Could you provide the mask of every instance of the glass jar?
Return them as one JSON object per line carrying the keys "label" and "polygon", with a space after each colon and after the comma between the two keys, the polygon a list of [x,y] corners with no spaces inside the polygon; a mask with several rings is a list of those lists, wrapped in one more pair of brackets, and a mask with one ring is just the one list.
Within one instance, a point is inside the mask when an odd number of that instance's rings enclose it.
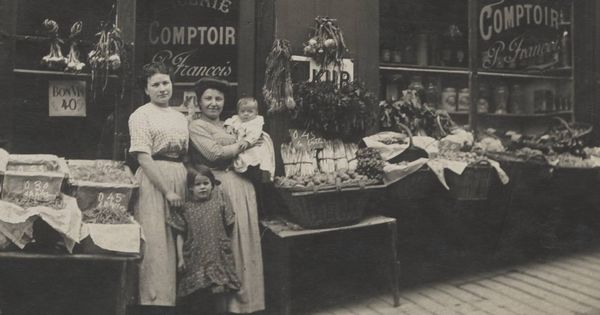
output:
{"label": "glass jar", "polygon": [[510,92],[510,102],[508,110],[511,113],[520,114],[527,113],[524,96],[524,92],[519,84],[512,84]]}
{"label": "glass jar", "polygon": [[391,54],[392,56],[390,49],[382,49],[381,52],[381,61],[384,62],[390,62],[391,60]]}
{"label": "glass jar", "polygon": [[470,89],[468,88],[462,88],[458,93],[458,111],[469,111],[470,107]]}
{"label": "glass jar", "polygon": [[478,97],[477,108],[479,113],[488,113],[490,108],[489,103],[490,105],[490,92],[489,85],[485,83],[480,83],[479,86],[479,93]]}
{"label": "glass jar", "polygon": [[402,52],[399,50],[394,50],[392,53],[392,61],[395,63],[402,63]]}
{"label": "glass jar", "polygon": [[496,85],[493,95],[495,109],[495,113],[499,114],[503,114],[507,113],[508,101],[508,87],[503,83],[501,82]]}
{"label": "glass jar", "polygon": [[441,104],[440,109],[444,110],[448,112],[452,112],[456,111],[457,99],[457,93],[455,88],[449,87],[445,87],[447,88],[444,88],[441,94]]}
{"label": "glass jar", "polygon": [[411,81],[408,87],[409,90],[414,90],[418,92],[420,92],[424,90],[424,85],[423,85],[421,76],[417,75],[413,75],[415,76],[411,77]]}

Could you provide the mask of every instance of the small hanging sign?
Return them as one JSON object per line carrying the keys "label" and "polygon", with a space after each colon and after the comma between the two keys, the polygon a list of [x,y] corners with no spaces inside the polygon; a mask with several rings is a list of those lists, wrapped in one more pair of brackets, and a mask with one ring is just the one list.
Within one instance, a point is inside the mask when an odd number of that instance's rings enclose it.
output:
{"label": "small hanging sign", "polygon": [[49,116],[54,117],[64,116],[79,117],[86,117],[86,81],[61,80],[63,81],[49,81]]}

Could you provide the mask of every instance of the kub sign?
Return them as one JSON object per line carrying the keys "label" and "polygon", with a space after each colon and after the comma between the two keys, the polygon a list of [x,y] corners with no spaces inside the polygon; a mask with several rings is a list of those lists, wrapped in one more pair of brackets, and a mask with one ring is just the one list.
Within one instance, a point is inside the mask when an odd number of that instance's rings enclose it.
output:
{"label": "kub sign", "polygon": [[86,117],[86,81],[49,81],[49,116],[54,117],[62,116],[81,117]]}

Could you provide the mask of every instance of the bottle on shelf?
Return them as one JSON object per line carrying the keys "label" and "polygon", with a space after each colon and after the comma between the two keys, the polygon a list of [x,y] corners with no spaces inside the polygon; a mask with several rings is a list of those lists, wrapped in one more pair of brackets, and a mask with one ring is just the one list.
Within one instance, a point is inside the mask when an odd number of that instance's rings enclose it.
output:
{"label": "bottle on shelf", "polygon": [[428,59],[428,34],[426,33],[419,33],[416,37],[416,61],[417,65],[422,66],[426,66],[429,64]]}
{"label": "bottle on shelf", "polygon": [[571,66],[570,44],[570,35],[568,30],[564,30],[562,34],[560,42],[561,46],[561,54],[560,52],[561,58],[561,66],[565,68],[567,68]]}
{"label": "bottle on shelf", "polygon": [[443,33],[443,38],[441,58],[441,64],[444,66],[455,67],[462,66],[466,66],[467,60],[467,47],[464,35],[460,30],[458,26],[454,24],[448,26],[448,29]]}
{"label": "bottle on shelf", "polygon": [[499,81],[494,90],[493,96],[494,102],[494,113],[499,114],[506,114],[508,105],[508,87],[503,81]]}
{"label": "bottle on shelf", "polygon": [[380,58],[382,62],[390,62],[392,58],[391,56],[392,56],[391,50],[387,48],[382,48],[381,51],[380,56],[381,54]]}
{"label": "bottle on shelf", "polygon": [[521,114],[527,114],[532,113],[527,110],[525,102],[525,97],[523,90],[519,84],[512,84],[510,91],[510,101],[508,109],[508,113]]}
{"label": "bottle on shelf", "polygon": [[434,109],[439,107],[440,95],[440,93],[437,86],[433,81],[429,81],[429,82],[425,90],[425,98],[428,105],[429,106]]}

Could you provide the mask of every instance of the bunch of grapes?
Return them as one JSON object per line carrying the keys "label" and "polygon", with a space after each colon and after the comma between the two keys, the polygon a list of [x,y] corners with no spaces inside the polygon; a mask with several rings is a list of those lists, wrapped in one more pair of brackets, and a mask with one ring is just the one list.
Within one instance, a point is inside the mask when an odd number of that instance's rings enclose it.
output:
{"label": "bunch of grapes", "polygon": [[359,174],[364,175],[371,179],[379,181],[383,181],[384,173],[383,169],[386,162],[382,158],[380,153],[376,149],[370,148],[360,148],[356,153],[357,165],[356,172]]}

